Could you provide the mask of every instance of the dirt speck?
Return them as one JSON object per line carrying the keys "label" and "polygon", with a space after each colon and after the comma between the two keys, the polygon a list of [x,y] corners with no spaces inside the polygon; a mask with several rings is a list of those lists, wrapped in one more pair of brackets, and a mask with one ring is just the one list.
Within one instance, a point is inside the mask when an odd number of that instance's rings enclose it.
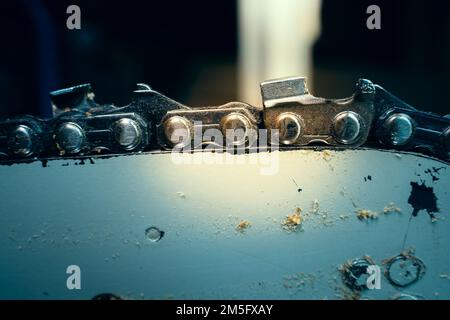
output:
{"label": "dirt speck", "polygon": [[316,199],[312,202],[311,207],[311,213],[314,214],[318,214],[319,210],[319,201]]}

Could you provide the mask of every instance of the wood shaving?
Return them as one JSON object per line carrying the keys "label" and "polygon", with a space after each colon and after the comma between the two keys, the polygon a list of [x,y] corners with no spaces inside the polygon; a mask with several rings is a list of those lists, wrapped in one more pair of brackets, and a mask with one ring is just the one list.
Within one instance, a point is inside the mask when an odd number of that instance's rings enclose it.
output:
{"label": "wood shaving", "polygon": [[395,213],[400,213],[402,212],[400,208],[396,207],[394,203],[392,202],[382,210],[384,214]]}
{"label": "wood shaving", "polygon": [[236,227],[236,231],[243,233],[247,229],[251,226],[250,222],[246,220],[241,220],[243,221],[240,221]]}
{"label": "wood shaving", "polygon": [[331,152],[329,150],[326,150],[322,151],[322,157],[326,162],[327,160],[327,162],[331,160],[332,156]]}
{"label": "wood shaving", "polygon": [[301,224],[303,220],[303,218],[301,214],[302,210],[301,208],[296,208],[294,213],[290,215],[287,215],[286,218],[282,224],[283,229],[290,232],[296,231]]}
{"label": "wood shaving", "polygon": [[378,218],[378,214],[375,212],[365,209],[360,209],[356,210],[356,215],[359,220],[371,220],[376,219]]}

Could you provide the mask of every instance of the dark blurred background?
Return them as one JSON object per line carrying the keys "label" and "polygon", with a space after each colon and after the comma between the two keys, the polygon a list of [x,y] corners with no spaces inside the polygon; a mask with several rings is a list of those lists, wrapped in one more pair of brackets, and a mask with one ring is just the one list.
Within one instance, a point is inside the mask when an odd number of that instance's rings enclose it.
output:
{"label": "dark blurred background", "polygon": [[[154,1],[72,1],[17,0],[1,2],[0,7],[0,116],[11,116],[25,113],[50,117],[49,91],[77,84],[89,82],[93,85],[98,103],[127,104],[136,83],[145,82],[166,95],[185,104],[193,106],[216,105],[246,97],[242,80],[242,55],[246,53],[241,48],[246,39],[241,33],[242,23],[248,18],[239,13],[243,0],[187,1],[158,0]],[[380,84],[415,107],[443,114],[450,113],[447,95],[450,76],[450,1],[408,1],[404,0],[362,1],[344,1],[322,0],[319,14],[320,32],[312,47],[311,86],[315,95],[329,97],[345,97],[353,92],[355,81],[361,76]],[[66,7],[76,3],[81,9],[81,30],[67,30],[66,25]],[[381,9],[381,30],[366,29],[366,7],[376,3]],[[266,43],[260,52],[265,52],[273,43]],[[259,82],[251,85],[259,91]],[[295,75],[298,71],[293,69],[289,75]],[[304,21],[297,21],[300,29]],[[265,6],[263,0],[258,5]]]}

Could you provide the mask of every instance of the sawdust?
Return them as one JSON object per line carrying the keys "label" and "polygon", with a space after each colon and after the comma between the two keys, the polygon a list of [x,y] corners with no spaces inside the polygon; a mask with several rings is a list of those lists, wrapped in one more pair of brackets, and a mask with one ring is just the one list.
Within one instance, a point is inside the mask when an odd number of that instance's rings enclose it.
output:
{"label": "sawdust", "polygon": [[244,233],[251,225],[249,221],[245,220],[241,220],[236,227],[235,230],[241,233]]}
{"label": "sawdust", "polygon": [[282,223],[282,228],[285,230],[289,232],[293,232],[297,231],[299,226],[302,224],[303,218],[301,214],[302,210],[302,209],[297,207],[294,212],[293,214],[287,215],[285,220]]}
{"label": "sawdust", "polygon": [[323,150],[321,154],[323,159],[328,162],[332,159],[332,155],[330,151],[328,150]]}
{"label": "sawdust", "polygon": [[400,213],[402,212],[400,208],[396,207],[394,203],[392,202],[382,210],[384,214],[395,213]]}
{"label": "sawdust", "polygon": [[450,275],[448,274],[442,273],[444,274],[440,274],[439,277],[442,279],[450,280]]}
{"label": "sawdust", "polygon": [[318,214],[319,210],[319,202],[316,198],[312,203],[310,212],[313,214]]}
{"label": "sawdust", "polygon": [[401,209],[396,206],[393,202],[390,202],[381,212],[377,212],[366,209],[357,209],[355,212],[358,219],[364,221],[377,219],[379,216],[384,215],[389,215],[393,213],[402,213]]}
{"label": "sawdust", "polygon": [[359,209],[355,211],[356,213],[357,218],[360,220],[373,220],[378,218],[378,214],[375,212],[365,209]]}

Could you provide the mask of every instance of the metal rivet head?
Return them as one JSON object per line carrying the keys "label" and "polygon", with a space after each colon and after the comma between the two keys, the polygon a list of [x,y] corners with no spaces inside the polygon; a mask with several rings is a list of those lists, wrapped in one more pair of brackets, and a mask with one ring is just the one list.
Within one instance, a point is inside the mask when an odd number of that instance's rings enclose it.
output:
{"label": "metal rivet head", "polygon": [[82,147],[85,140],[85,135],[83,129],[77,124],[73,122],[67,122],[60,125],[57,130],[55,136],[56,142],[58,147],[64,151],[72,154],[80,152]]}
{"label": "metal rivet head", "polygon": [[164,123],[164,133],[167,140],[173,147],[184,147],[190,145],[192,136],[192,129],[191,131],[192,126],[191,122],[185,118],[180,116],[174,116],[167,119]]}
{"label": "metal rivet head", "polygon": [[[245,116],[239,113],[230,113],[222,118],[221,122],[221,126],[223,134],[228,138],[233,138],[231,144],[236,146],[243,145],[247,142],[248,132],[251,128],[251,123],[249,119]],[[232,130],[232,137],[227,132],[228,130]]]}
{"label": "metal rivet head", "polygon": [[24,157],[30,156],[33,152],[33,139],[34,131],[29,127],[25,125],[19,125],[14,128],[8,141],[8,145],[10,150],[15,154]]}
{"label": "metal rivet head", "polygon": [[275,128],[279,130],[279,141],[285,145],[289,145],[295,143],[298,139],[302,133],[302,125],[303,121],[299,116],[293,113],[286,112],[281,114],[276,118],[275,123]]}
{"label": "metal rivet head", "polygon": [[142,137],[142,131],[138,123],[134,120],[127,118],[123,118],[115,122],[114,129],[114,135],[116,140],[121,147],[125,150],[132,150],[136,148],[140,144]]}
{"label": "metal rivet head", "polygon": [[401,114],[394,114],[388,117],[385,122],[385,127],[387,131],[386,135],[389,143],[394,146],[399,146],[407,144],[414,135],[414,124],[412,119],[408,115],[399,113]]}
{"label": "metal rivet head", "polygon": [[343,144],[351,144],[355,142],[359,138],[363,121],[361,117],[357,113],[350,111],[344,111],[335,116],[333,120],[333,131],[335,139],[339,142]]}

